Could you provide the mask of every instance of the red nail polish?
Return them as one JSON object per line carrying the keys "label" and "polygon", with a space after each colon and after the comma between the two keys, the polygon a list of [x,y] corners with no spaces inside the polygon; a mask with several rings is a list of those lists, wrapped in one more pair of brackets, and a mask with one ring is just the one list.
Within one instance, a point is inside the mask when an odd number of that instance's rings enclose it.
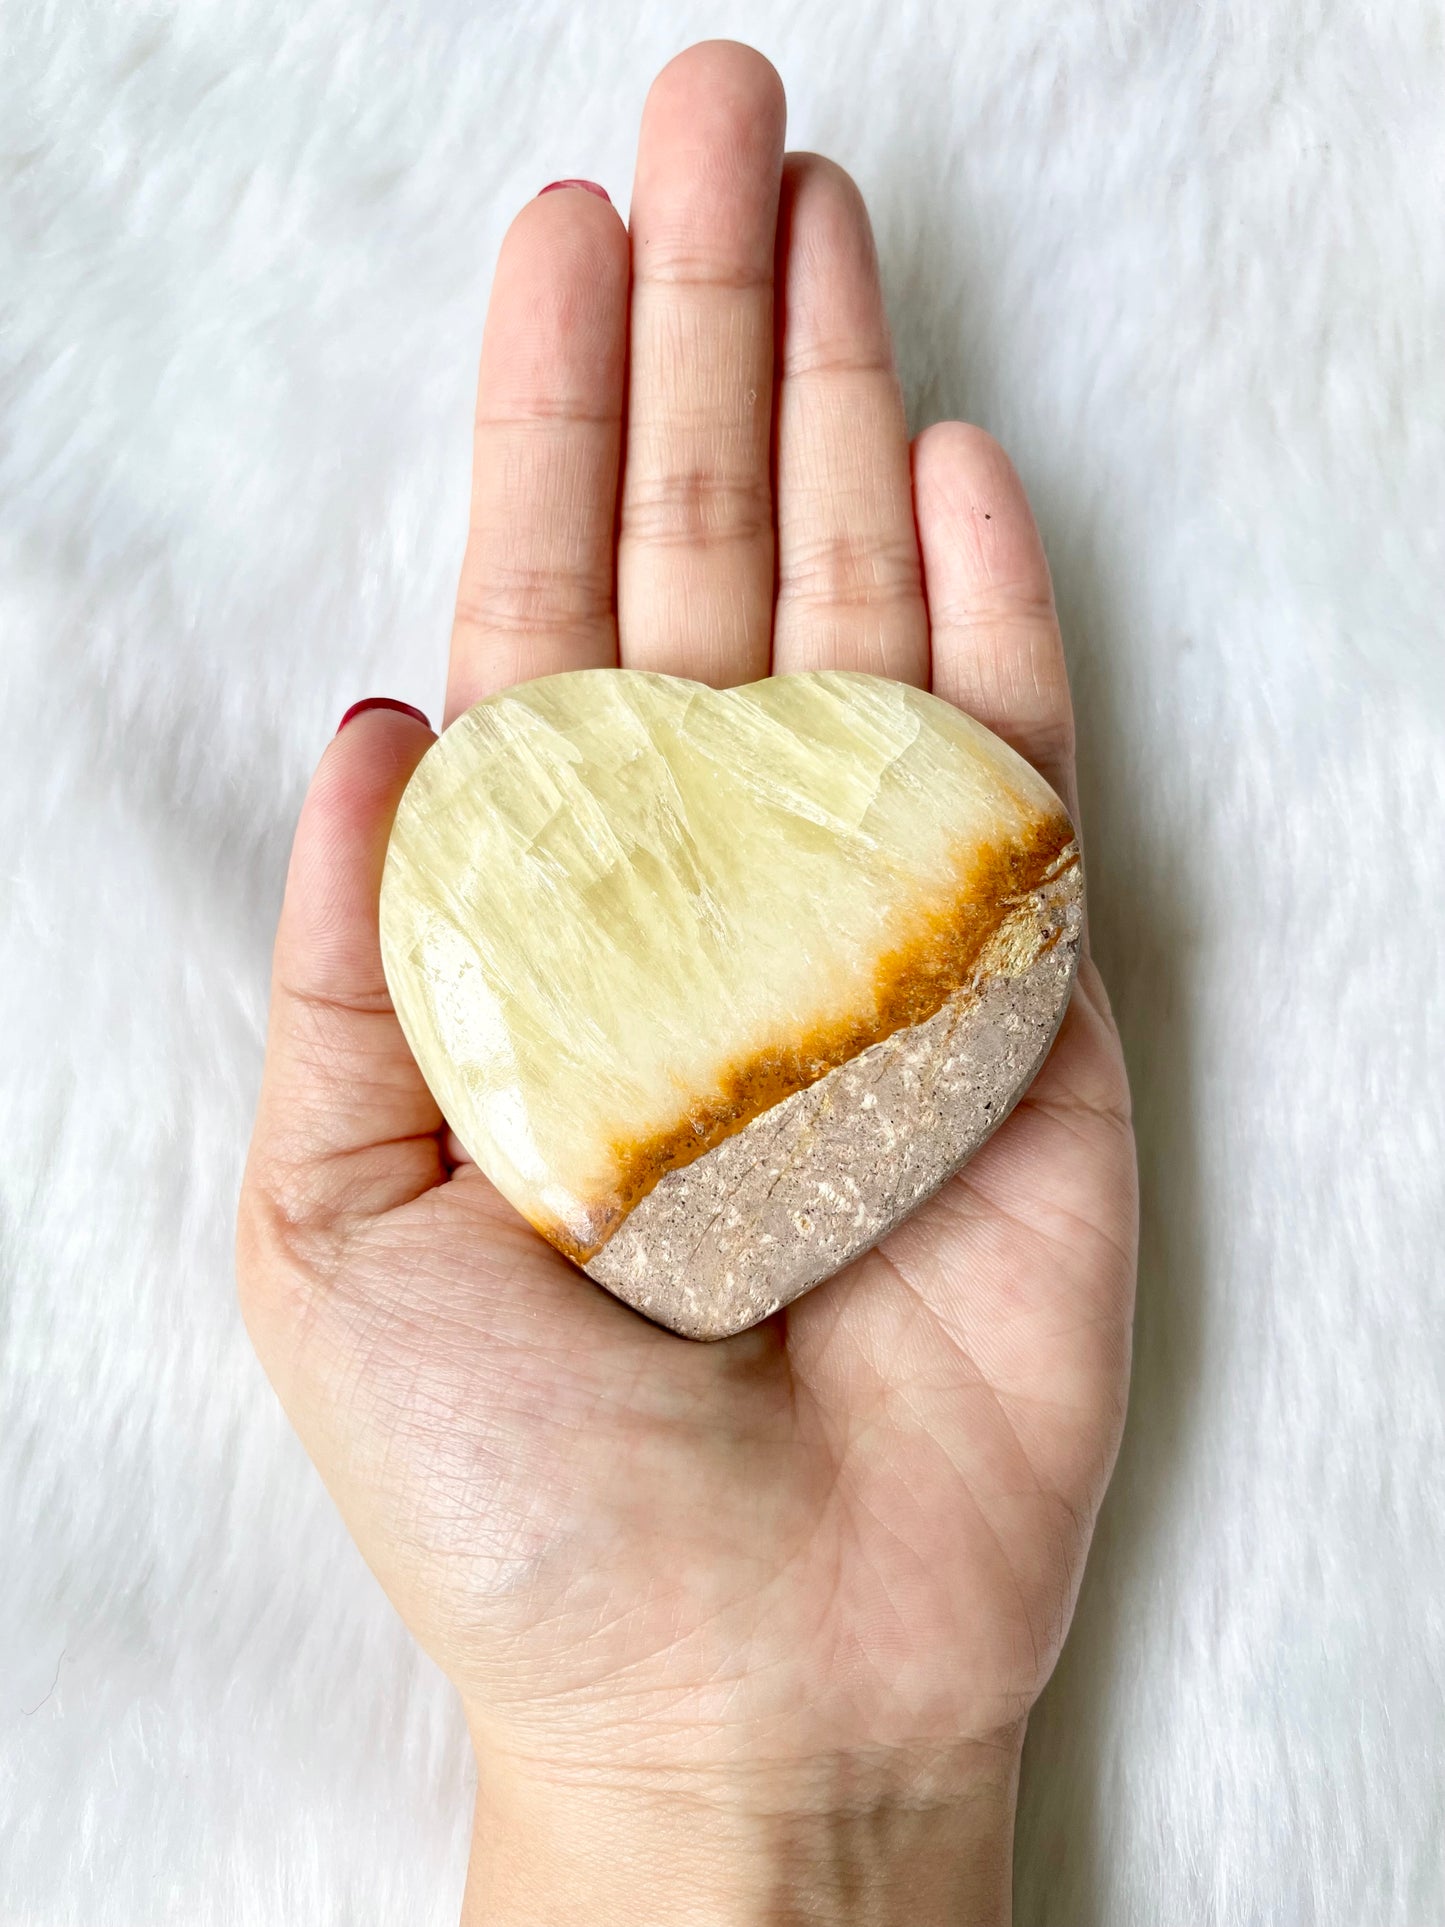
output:
{"label": "red nail polish", "polygon": [[569,178],[551,182],[539,191],[539,195],[570,188],[581,189],[601,198],[611,206],[610,197],[602,186],[594,182],[578,178]]}
{"label": "red nail polish", "polygon": [[354,704],[346,711],[337,727],[337,734],[351,721],[362,712],[378,709],[392,710],[407,715],[430,729],[429,719],[423,712],[413,706],[395,699],[381,697],[363,699]]}

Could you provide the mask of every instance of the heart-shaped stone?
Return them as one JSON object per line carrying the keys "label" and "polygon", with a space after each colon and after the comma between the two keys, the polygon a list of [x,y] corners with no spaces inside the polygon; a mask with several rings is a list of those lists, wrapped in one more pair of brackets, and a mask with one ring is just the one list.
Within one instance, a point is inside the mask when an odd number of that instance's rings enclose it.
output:
{"label": "heart-shaped stone", "polygon": [[485,700],[460,717],[425,755],[404,792],[388,847],[379,908],[385,973],[403,1030],[440,1108],[471,1157],[537,1230],[609,1290],[649,1318],[691,1338],[719,1338],[745,1329],[840,1269],[931,1195],[1003,1120],[1045,1057],[1070,995],[1082,920],[1082,874],[1072,823],[1048,784],[996,736],[948,703],[903,684],[845,671],[795,674],[723,691],[659,674],[592,669],[545,677]]}

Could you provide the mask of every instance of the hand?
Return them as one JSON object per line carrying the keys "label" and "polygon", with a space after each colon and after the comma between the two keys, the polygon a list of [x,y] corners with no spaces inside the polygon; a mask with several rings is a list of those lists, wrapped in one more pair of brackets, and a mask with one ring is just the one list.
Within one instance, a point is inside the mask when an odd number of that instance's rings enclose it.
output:
{"label": "hand", "polygon": [[[261,1359],[364,1553],[413,1633],[458,1687],[478,1755],[478,1809],[467,1918],[480,1921],[1006,1920],[1013,1804],[1024,1723],[1057,1658],[1122,1425],[1130,1346],[1136,1204],[1127,1083],[1102,984],[1087,958],[1053,1055],[1006,1125],[932,1202],[848,1270],[743,1336],[702,1346],[653,1327],[568,1265],[499,1197],[451,1139],[397,1028],[380,967],[375,906],[389,822],[432,732],[395,709],[367,709],[328,747],[302,809],[278,932],[267,1067],[238,1219],[241,1302]],[[856,668],[927,684],[1008,738],[1075,808],[1070,704],[1047,566],[1020,484],[1002,451],[977,428],[941,423],[909,444],[866,214],[848,177],[815,155],[783,155],[784,96],[772,68],[741,45],[709,42],[678,57],[654,83],[643,118],[630,235],[605,198],[574,186],[541,195],[519,213],[502,246],[482,350],[472,519],[453,632],[447,717],[520,678],[617,661],[725,685],[810,667]]]}

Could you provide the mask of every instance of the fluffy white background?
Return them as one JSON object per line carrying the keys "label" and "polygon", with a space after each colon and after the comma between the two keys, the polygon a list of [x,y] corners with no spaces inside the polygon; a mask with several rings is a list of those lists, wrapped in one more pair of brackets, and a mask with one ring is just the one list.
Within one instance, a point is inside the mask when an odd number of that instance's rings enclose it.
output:
{"label": "fluffy white background", "polygon": [[268,946],[292,821],[310,768],[347,702],[383,690],[438,710],[450,599],[463,536],[474,359],[496,245],[514,206],[555,175],[595,175],[625,206],[638,111],[652,71],[687,41],[720,31],[755,41],[779,64],[793,101],[793,140],[842,159],[871,197],[914,421],[962,413],[1003,437],[1033,492],[1056,574],[1080,708],[1095,930],[1127,1040],[1140,1120],[1145,1230],[1131,1424],[1067,1653],[1030,1732],[1017,1847],[1019,1922],[1091,1927],[1208,1922],[1434,1927],[1445,1917],[1445,1334],[1442,1330],[1442,694],[1445,47],[1436,6],[901,0],[609,8],[455,0],[41,4],[1,2],[0,796],[3,800],[3,1591],[0,1595],[0,1913],[8,1927],[444,1923],[456,1917],[468,1814],[468,1752],[450,1699],[356,1557],[250,1356],[232,1297],[230,1217],[259,1065]]}

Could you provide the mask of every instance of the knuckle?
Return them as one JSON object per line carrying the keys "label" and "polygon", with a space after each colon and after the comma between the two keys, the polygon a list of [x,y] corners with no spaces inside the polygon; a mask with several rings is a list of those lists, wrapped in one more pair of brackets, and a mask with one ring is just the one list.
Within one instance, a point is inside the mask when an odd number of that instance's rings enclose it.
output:
{"label": "knuckle", "polygon": [[469,578],[459,593],[454,620],[460,628],[522,636],[584,634],[609,618],[610,597],[596,580],[555,566],[517,561],[490,564],[485,573]]}
{"label": "knuckle", "polygon": [[708,294],[756,296],[772,288],[772,266],[731,258],[719,252],[714,241],[686,226],[673,231],[660,226],[651,237],[640,277],[647,283],[669,291],[693,291],[705,299]]}
{"label": "knuckle", "polygon": [[1046,769],[1066,767],[1072,762],[1075,752],[1075,733],[1071,717],[1057,715],[1052,706],[1041,703],[1028,721],[1025,733],[1030,761]]}
{"label": "knuckle", "polygon": [[622,519],[624,539],[651,546],[705,548],[718,545],[755,543],[771,538],[772,511],[770,487],[766,478],[732,473],[698,464],[665,471],[650,479],[634,482],[627,492]]}
{"label": "knuckle", "polygon": [[779,598],[810,604],[862,608],[913,601],[922,593],[916,545],[896,540],[879,542],[851,532],[834,532],[790,546],[780,571]]}
{"label": "knuckle", "polygon": [[939,625],[974,635],[995,635],[1021,645],[1032,660],[1058,654],[1061,647],[1051,582],[1027,576],[1017,582],[974,580],[938,601],[934,619]]}
{"label": "knuckle", "polygon": [[237,1210],[235,1247],[237,1294],[248,1329],[279,1324],[293,1329],[309,1323],[340,1258],[340,1245],[313,1182],[308,1182],[304,1167],[253,1156],[243,1184]]}

